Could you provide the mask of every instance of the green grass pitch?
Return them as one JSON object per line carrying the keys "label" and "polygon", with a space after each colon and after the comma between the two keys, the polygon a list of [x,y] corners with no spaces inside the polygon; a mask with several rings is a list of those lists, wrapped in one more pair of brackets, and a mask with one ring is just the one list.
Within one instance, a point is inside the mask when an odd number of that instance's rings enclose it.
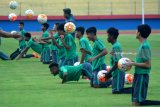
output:
{"label": "green grass pitch", "polygon": [[[49,73],[48,65],[44,65],[39,62],[39,59],[31,58],[33,59],[22,59],[18,61],[14,60],[15,61],[4,61],[0,60],[0,107],[107,107],[105,106],[112,107],[120,106],[123,107],[127,107],[131,106],[131,95],[111,95],[111,88],[99,89],[90,88],[89,81],[80,79],[79,82],[69,82],[63,85],[60,82],[62,81],[58,77],[54,77]],[[160,42],[159,44],[160,39],[159,35],[150,35],[149,39],[152,49],[152,70],[150,76],[150,80],[148,94],[148,99],[156,100],[160,100],[160,65],[159,67],[160,61]],[[139,44],[138,40],[136,40],[134,35],[124,35],[119,37],[119,41],[121,42],[122,46],[124,52],[136,52],[137,48],[138,48]],[[18,45],[18,41],[11,39],[3,39],[0,49],[8,55],[16,49]],[[109,51],[111,46],[110,44],[106,42],[106,37],[107,36],[103,35],[98,36],[105,42],[107,50]],[[134,60],[135,55],[124,55]],[[109,55],[106,55],[106,63],[109,64]],[[129,72],[133,74],[134,72],[134,68]],[[27,53],[31,53],[34,52],[30,49],[31,50]],[[126,85],[127,88],[132,85]],[[76,40],[77,44],[79,42]]]}

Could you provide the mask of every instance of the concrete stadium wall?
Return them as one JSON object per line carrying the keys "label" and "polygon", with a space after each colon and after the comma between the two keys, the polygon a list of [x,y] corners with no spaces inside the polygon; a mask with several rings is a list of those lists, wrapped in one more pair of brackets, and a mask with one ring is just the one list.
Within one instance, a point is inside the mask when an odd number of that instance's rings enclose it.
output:
{"label": "concrete stadium wall", "polygon": [[[84,26],[86,28],[93,26],[97,27],[98,30],[105,30],[109,27],[115,27],[119,29],[120,30],[136,30],[137,26],[137,25],[141,24],[141,17],[140,15],[134,16],[136,15],[132,16],[121,15],[121,16],[86,16],[76,16],[76,26]],[[18,23],[23,20],[25,24],[25,30],[28,31],[33,31],[38,32],[36,31],[41,31],[41,24],[38,23],[35,16],[32,20],[26,20],[25,17],[19,17],[17,21],[13,22],[9,21],[8,20],[6,16],[2,17],[0,17],[0,27],[4,30],[9,31],[16,30],[17,32],[18,28]],[[160,16],[155,16],[151,15],[153,16],[146,16],[145,23],[150,25],[154,30],[160,30]],[[49,19],[48,22],[50,25],[50,30],[55,22],[60,22],[60,23],[64,22],[64,20],[62,16],[60,16],[56,17],[50,16],[47,18]]]}

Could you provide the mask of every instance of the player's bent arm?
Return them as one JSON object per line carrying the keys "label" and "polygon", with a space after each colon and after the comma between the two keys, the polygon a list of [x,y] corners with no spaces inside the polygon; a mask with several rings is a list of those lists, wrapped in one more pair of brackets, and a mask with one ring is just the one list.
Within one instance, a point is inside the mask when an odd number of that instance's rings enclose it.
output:
{"label": "player's bent arm", "polygon": [[70,50],[70,46],[69,46],[65,43],[63,39],[61,39],[62,43],[67,50]]}
{"label": "player's bent arm", "polygon": [[50,44],[52,43],[48,41],[44,41],[41,40],[37,41],[36,42],[36,43],[41,44]]}
{"label": "player's bent arm", "polygon": [[22,37],[18,37],[20,38],[15,38],[18,40],[22,40]]}
{"label": "player's bent arm", "polygon": [[18,58],[16,59],[18,60],[20,59],[24,56],[25,52],[26,54],[29,49],[29,47],[26,47],[20,54]]}
{"label": "player's bent arm", "polygon": [[108,53],[106,49],[102,49],[104,50],[92,59],[94,60],[101,57],[105,56],[107,53],[108,55]]}
{"label": "player's bent arm", "polygon": [[55,41],[54,37],[51,37],[53,44],[59,49],[62,47]]}
{"label": "player's bent arm", "polygon": [[82,52],[81,61],[80,59],[80,63],[81,65],[84,61],[86,53],[84,52]]}
{"label": "player's bent arm", "polygon": [[141,63],[131,62],[131,65],[144,68],[150,68],[151,66],[151,61],[149,60],[143,63]]}
{"label": "player's bent arm", "polygon": [[21,37],[18,33],[16,34],[11,34],[7,32],[0,30],[0,37],[9,38],[17,38]]}
{"label": "player's bent arm", "polygon": [[64,73],[63,75],[62,84],[64,84],[66,82],[67,74],[68,73]]}
{"label": "player's bent arm", "polygon": [[83,48],[80,48],[81,53],[82,52],[86,52],[85,53],[90,55],[93,54],[89,51]]}
{"label": "player's bent arm", "polygon": [[117,64],[119,63],[117,61],[113,66],[110,71],[108,71],[107,75],[106,73],[106,78],[109,79],[112,77],[112,72],[116,70],[118,66]]}
{"label": "player's bent arm", "polygon": [[42,42],[44,40],[48,40],[52,38],[50,37],[46,37],[48,38],[41,38]]}

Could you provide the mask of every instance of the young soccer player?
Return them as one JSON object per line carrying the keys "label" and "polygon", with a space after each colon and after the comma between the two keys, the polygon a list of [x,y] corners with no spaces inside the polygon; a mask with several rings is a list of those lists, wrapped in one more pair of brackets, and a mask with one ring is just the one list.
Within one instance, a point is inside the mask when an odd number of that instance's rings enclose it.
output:
{"label": "young soccer player", "polygon": [[[65,60],[65,48],[62,43],[62,42],[59,37],[57,30],[57,28],[59,25],[59,23],[55,23],[52,31],[51,29],[50,32],[51,36],[50,37],[41,39],[42,40],[47,40],[52,39],[52,43],[50,49],[51,47],[52,53],[52,62],[58,63],[61,67],[62,66]],[[54,32],[56,33],[53,33]]]}
{"label": "young soccer player", "polygon": [[25,49],[26,45],[24,37],[25,30],[24,29],[24,22],[19,22],[19,33],[21,37],[16,39],[20,40],[19,41],[19,46],[15,52],[14,52],[10,55],[10,59],[13,60],[20,54],[23,49]]}
{"label": "young soccer player", "polygon": [[71,22],[75,23],[75,19],[73,15],[71,13],[71,9],[69,8],[65,8],[64,10],[63,8],[64,16],[65,20],[66,18],[65,22],[68,23],[66,22]]}
{"label": "young soccer player", "polygon": [[88,62],[88,59],[91,58],[91,52],[92,52],[90,43],[89,42],[86,38],[83,37],[85,31],[84,27],[80,27],[76,28],[76,36],[79,40],[79,42],[81,53],[81,58],[80,63],[87,62]]}
{"label": "young soccer player", "polygon": [[101,84],[103,83],[100,83],[97,77],[98,72],[101,70],[106,70],[106,65],[104,61],[105,60],[105,56],[107,53],[107,51],[103,42],[98,38],[97,37],[97,31],[95,27],[91,27],[86,30],[86,31],[88,39],[94,43],[93,49],[92,52],[92,57],[87,60],[91,63],[92,63],[93,71],[93,86],[94,88],[103,87],[108,87],[111,83],[109,80],[108,82]]}
{"label": "young soccer player", "polygon": [[51,46],[52,58],[52,62],[58,63],[58,48],[60,48],[60,47],[57,42],[58,42],[59,34],[58,36],[57,28],[59,25],[59,23],[55,23],[53,29],[55,33],[54,35],[52,31],[51,33],[52,37],[51,35],[52,42]]}
{"label": "young soccer player", "polygon": [[120,58],[122,58],[121,53],[122,53],[122,49],[121,45],[117,40],[117,39],[119,35],[118,29],[114,28],[115,27],[110,27],[107,31],[107,37],[108,35],[107,41],[112,44],[112,46],[110,54],[111,54],[110,61],[111,67],[112,67],[110,71],[109,72],[108,74],[107,72],[107,76],[108,80],[112,75],[112,93],[115,94],[127,93],[131,93],[132,89],[133,88],[124,88],[125,76],[125,72],[118,69],[117,65]]}
{"label": "young soccer player", "polygon": [[20,32],[19,32],[21,36],[21,38],[19,38],[19,47],[22,51],[26,46],[26,45],[24,37],[25,30],[24,29],[24,22],[20,22],[19,24],[19,28]]}
{"label": "young soccer player", "polygon": [[[76,27],[76,31],[75,34],[77,39],[78,37],[80,47],[81,55],[80,64],[86,62],[88,62],[88,60],[91,56],[91,51],[92,53],[91,46],[92,45],[90,45],[88,40],[87,39],[83,37],[85,30],[85,28],[83,27],[78,27],[77,29]],[[82,72],[82,78],[85,79],[86,79],[86,77]]]}
{"label": "young soccer player", "polygon": [[[41,60],[43,63],[44,64],[49,64],[50,62],[50,50],[48,42],[48,40],[44,40],[43,44],[42,42],[40,42],[42,45],[42,51],[41,56]],[[49,37],[48,28],[49,28],[49,24],[45,23],[43,25],[42,23],[42,28],[41,28],[43,32],[41,39],[42,37],[42,39],[45,38]]]}
{"label": "young soccer player", "polygon": [[59,44],[60,48],[58,48],[58,61],[59,59],[58,63],[60,67],[63,66],[63,65],[65,61],[66,56],[65,58],[66,54],[65,53],[65,48],[60,38],[58,38],[57,43],[58,41],[58,46]]}
{"label": "young soccer player", "polygon": [[92,68],[91,64],[86,62],[86,63],[81,64],[77,66],[66,66],[68,65],[60,67],[59,66],[57,63],[53,63],[49,65],[49,67],[52,75],[53,74],[55,77],[58,73],[59,75],[59,76],[62,80],[62,84],[68,81],[78,81],[82,73],[82,72],[86,74],[85,75],[91,80],[91,87],[92,85],[92,81],[93,77],[92,72]]}
{"label": "young soccer player", "polygon": [[62,43],[65,48],[65,58],[64,65],[74,65],[74,63],[78,61],[78,56],[76,48],[76,44],[71,34],[65,32],[64,29],[64,23],[62,24],[60,24],[57,28],[58,33],[60,37],[60,39]]}
{"label": "young soccer player", "polygon": [[[66,8],[64,9],[63,10],[65,20],[66,18],[65,22],[68,23],[66,22],[71,22],[75,24],[75,19],[71,12],[71,9],[70,8]],[[75,40],[75,32],[71,33],[71,34]]]}
{"label": "young soccer player", "polygon": [[[9,33],[4,31],[1,29],[0,30],[0,37],[9,38],[19,38],[20,36],[18,33],[14,34]],[[9,60],[10,58],[5,54],[1,51],[0,52],[0,58],[3,60]]]}
{"label": "young soccer player", "polygon": [[138,26],[137,31],[136,37],[139,41],[141,44],[138,49],[138,50],[136,58],[136,62],[128,62],[129,65],[135,66],[135,71],[133,83],[132,98],[132,103],[134,106],[138,106],[153,105],[160,105],[160,101],[156,101],[146,100],[148,87],[149,80],[149,76],[151,68],[151,50],[150,45],[147,39],[149,36],[151,32],[151,28],[150,26],[146,24],[143,24]]}
{"label": "young soccer player", "polygon": [[60,47],[57,42],[59,37],[58,33],[57,32],[57,28],[59,25],[59,23],[55,23],[53,27],[53,30],[50,30],[49,32],[51,36],[46,38],[42,38],[41,40],[47,40],[51,39],[52,41],[51,46],[50,44],[50,48],[52,55],[52,62],[58,63],[58,48],[60,48]]}
{"label": "young soccer player", "polygon": [[24,34],[26,42],[27,40],[28,42],[26,48],[23,50],[22,51],[18,58],[19,59],[23,57],[25,53],[26,55],[27,51],[31,48],[33,51],[37,52],[36,53],[35,52],[33,56],[37,58],[39,58],[39,56],[35,53],[41,54],[42,50],[42,45],[39,44],[35,42],[35,41],[32,37],[31,39],[31,34],[27,32],[27,33]]}

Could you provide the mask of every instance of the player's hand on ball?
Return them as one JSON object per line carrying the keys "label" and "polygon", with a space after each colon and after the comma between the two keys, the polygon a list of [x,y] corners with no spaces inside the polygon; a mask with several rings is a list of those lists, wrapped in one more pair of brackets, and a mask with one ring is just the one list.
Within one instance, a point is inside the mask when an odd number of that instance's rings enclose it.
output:
{"label": "player's hand on ball", "polygon": [[133,63],[131,60],[127,60],[127,61],[126,65],[129,66],[133,66],[134,61]]}

